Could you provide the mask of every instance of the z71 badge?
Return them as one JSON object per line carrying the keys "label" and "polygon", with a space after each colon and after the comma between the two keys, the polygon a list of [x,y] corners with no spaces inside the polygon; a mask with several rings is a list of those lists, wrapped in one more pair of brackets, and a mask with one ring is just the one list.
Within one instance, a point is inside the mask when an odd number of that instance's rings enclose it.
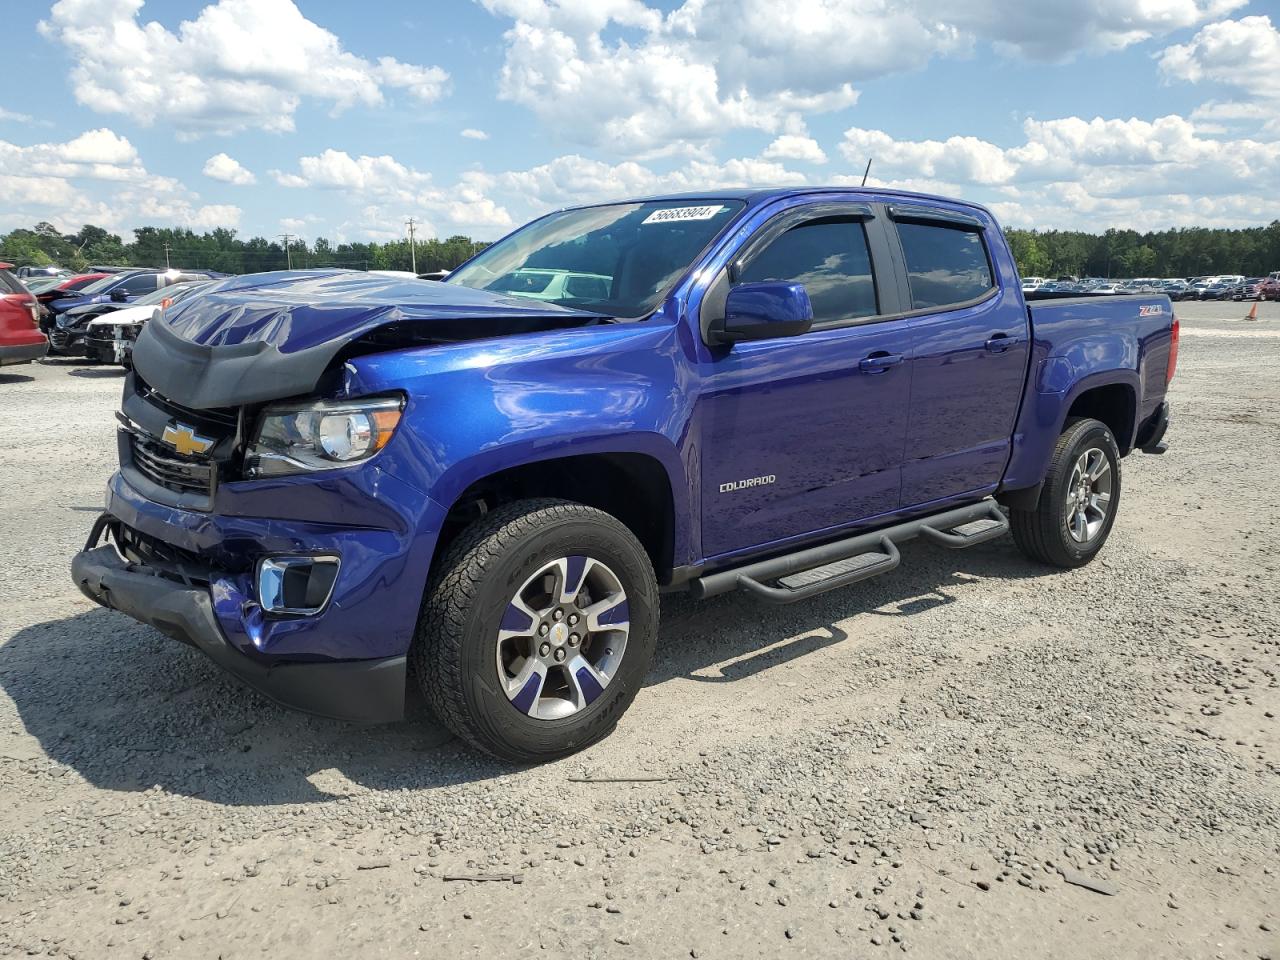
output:
{"label": "z71 badge", "polygon": [[1158,316],[1164,313],[1163,305],[1140,305],[1139,312],[1140,317]]}

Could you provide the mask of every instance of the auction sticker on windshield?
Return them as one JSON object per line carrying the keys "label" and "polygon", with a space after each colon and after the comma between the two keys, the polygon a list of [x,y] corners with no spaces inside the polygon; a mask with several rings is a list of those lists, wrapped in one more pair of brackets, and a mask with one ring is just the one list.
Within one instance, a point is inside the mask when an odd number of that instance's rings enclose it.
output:
{"label": "auction sticker on windshield", "polygon": [[700,206],[673,208],[667,208],[654,211],[643,220],[642,224],[666,222],[704,220],[710,219],[724,209],[723,205],[706,205]]}

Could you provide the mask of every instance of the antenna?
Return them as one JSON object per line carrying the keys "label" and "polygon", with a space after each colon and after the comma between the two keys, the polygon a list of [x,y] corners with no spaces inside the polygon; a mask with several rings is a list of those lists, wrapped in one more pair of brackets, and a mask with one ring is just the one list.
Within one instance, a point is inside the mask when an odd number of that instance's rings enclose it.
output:
{"label": "antenna", "polygon": [[869,157],[863,176],[861,185],[865,187],[869,172],[871,167],[872,159],[873,158]]}

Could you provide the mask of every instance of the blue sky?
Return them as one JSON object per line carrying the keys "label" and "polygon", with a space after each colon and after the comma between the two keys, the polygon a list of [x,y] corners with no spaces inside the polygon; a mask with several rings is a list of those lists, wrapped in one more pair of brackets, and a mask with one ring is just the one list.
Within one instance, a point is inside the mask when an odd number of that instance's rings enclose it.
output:
{"label": "blue sky", "polygon": [[500,0],[359,4],[329,0],[12,0],[6,6],[8,76],[41,79],[8,85],[0,107],[0,231],[46,219],[69,231],[88,221],[122,232],[143,224],[235,227],[244,235],[289,233],[340,240],[395,238],[410,215],[422,222],[420,236],[464,233],[491,239],[548,208],[618,196],[722,186],[853,182],[873,155],[872,182],[963,196],[988,203],[1008,225],[1094,229],[1266,223],[1280,214],[1280,7],[1255,0],[1030,0],[1012,7],[1004,0]]}

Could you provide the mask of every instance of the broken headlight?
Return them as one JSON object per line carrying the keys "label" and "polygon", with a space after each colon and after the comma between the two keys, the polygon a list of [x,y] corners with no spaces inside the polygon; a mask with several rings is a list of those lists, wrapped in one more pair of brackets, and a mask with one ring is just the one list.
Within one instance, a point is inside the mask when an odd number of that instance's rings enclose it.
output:
{"label": "broken headlight", "polygon": [[250,479],[297,474],[345,467],[370,458],[385,446],[398,427],[403,408],[403,398],[384,398],[345,401],[325,401],[303,404],[280,404],[269,406],[260,415],[255,434],[246,452],[245,475]]}

